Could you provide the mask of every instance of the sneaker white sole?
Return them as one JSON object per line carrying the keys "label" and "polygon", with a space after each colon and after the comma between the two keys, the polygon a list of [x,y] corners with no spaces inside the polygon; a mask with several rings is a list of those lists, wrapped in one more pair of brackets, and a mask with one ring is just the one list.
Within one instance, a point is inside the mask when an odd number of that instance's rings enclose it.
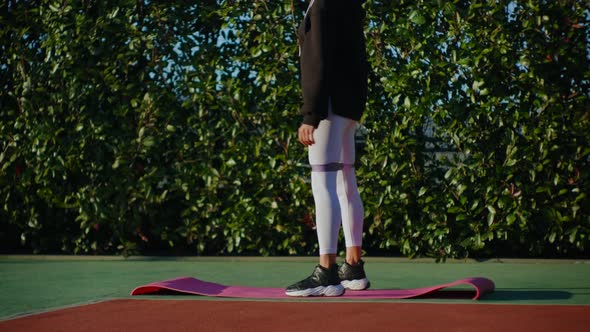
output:
{"label": "sneaker white sole", "polygon": [[345,280],[341,281],[341,285],[346,289],[353,290],[363,290],[367,288],[369,283],[368,279],[366,278],[362,278],[364,279],[349,280]]}
{"label": "sneaker white sole", "polygon": [[341,296],[344,292],[345,288],[341,285],[320,286],[313,288],[303,290],[286,292],[286,296],[302,297],[315,296]]}

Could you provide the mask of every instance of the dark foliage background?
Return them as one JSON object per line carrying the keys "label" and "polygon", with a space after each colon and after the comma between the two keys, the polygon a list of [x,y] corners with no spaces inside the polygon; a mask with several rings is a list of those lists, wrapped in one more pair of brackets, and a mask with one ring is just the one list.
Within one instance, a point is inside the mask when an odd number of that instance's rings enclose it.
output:
{"label": "dark foliage background", "polygon": [[[306,4],[302,1],[201,0],[197,1],[5,1],[0,4],[0,251],[9,252],[100,254],[225,254],[300,255],[317,253],[306,151],[296,140],[300,95],[295,25],[302,19]],[[476,1],[370,1],[365,2],[367,43],[371,65],[369,107],[359,132],[358,176],[366,211],[365,248],[368,254],[446,257],[479,256],[563,257],[588,256],[590,229],[590,193],[589,12],[583,1]]]}

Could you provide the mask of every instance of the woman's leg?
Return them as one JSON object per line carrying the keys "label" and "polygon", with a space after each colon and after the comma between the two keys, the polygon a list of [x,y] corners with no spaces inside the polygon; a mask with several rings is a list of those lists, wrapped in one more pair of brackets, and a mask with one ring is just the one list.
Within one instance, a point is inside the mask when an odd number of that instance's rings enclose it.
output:
{"label": "woman's leg", "polygon": [[344,125],[343,118],[334,116],[330,110],[328,118],[321,121],[318,127],[314,132],[314,144],[309,147],[309,160],[312,170],[311,178],[312,182],[312,188],[316,210],[316,228],[320,250],[320,263],[314,270],[311,276],[286,288],[286,295],[291,296],[339,296],[343,294],[345,287],[341,282],[339,275],[339,268],[336,264],[337,244],[341,220],[341,212],[337,189],[338,173],[343,169],[340,160],[340,155]]}
{"label": "woman's leg", "polygon": [[366,276],[364,268],[364,263],[361,259],[361,250],[364,212],[362,203],[357,185],[354,166],[355,158],[355,146],[354,135],[356,127],[356,122],[351,122],[346,128],[344,132],[341,159],[343,165],[342,170],[338,172],[337,183],[337,188],[342,217],[342,226],[344,233],[346,245],[346,261],[339,268],[339,277],[344,288],[351,290],[362,290],[370,287],[370,283]]}
{"label": "woman's leg", "polygon": [[309,147],[309,161],[312,168],[311,180],[316,212],[316,227],[320,251],[320,265],[327,268],[336,263],[337,245],[342,213],[337,189],[338,185],[339,174],[342,170],[341,155],[344,133],[350,120],[336,115],[330,111],[327,119],[321,121],[318,127],[314,132],[314,138],[315,144]]}
{"label": "woman's leg", "polygon": [[346,261],[353,265],[361,259],[361,251],[364,211],[357,184],[354,166],[355,158],[355,133],[357,122],[334,114],[330,112],[329,117],[321,122],[314,134],[315,144],[309,148],[309,159],[312,166],[312,187],[316,208],[316,224],[320,249],[320,264],[325,267],[335,263],[336,257],[338,235],[341,223],[344,233],[347,251]]}
{"label": "woman's leg", "polygon": [[[362,221],[363,213],[354,173],[354,137],[355,121],[333,114],[330,108],[328,118],[321,121],[318,127],[314,132],[314,144],[309,147],[309,160],[312,170],[312,188],[316,210],[316,228],[320,250],[320,264],[316,268],[311,276],[286,288],[286,294],[290,296],[307,296],[314,295],[337,296],[341,295],[345,288],[352,289],[366,289],[368,284],[360,257],[360,249],[362,234]],[[360,263],[353,265],[344,263],[339,268],[336,264],[337,244],[340,225],[346,219],[345,235],[347,244],[347,260]]]}
{"label": "woman's leg", "polygon": [[343,165],[342,170],[337,173],[337,190],[341,211],[342,227],[344,232],[346,247],[346,261],[350,264],[356,264],[361,258],[361,253],[364,211],[357,184],[354,165],[355,159],[355,133],[357,122],[350,120],[343,133],[341,156],[341,160]]}
{"label": "woman's leg", "polygon": [[338,197],[336,193],[336,185],[337,175],[335,171],[313,171],[311,176],[312,182],[312,190],[315,203],[316,217],[316,229],[320,251],[320,265],[327,268],[336,263],[336,259],[338,235],[340,227],[340,206],[338,202]]}

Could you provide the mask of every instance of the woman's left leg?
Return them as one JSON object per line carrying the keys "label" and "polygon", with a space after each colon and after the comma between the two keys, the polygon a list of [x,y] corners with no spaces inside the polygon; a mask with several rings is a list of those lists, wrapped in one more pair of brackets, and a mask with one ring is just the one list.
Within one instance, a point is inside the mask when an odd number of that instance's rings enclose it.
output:
{"label": "woman's left leg", "polygon": [[363,230],[364,210],[357,184],[354,165],[355,161],[355,134],[357,123],[352,120],[345,129],[343,137],[341,154],[342,170],[338,172],[337,181],[337,190],[340,204],[342,225],[346,246],[346,260],[339,268],[339,277],[343,286],[347,289],[356,290],[367,289],[370,285],[364,270],[364,263],[361,258],[361,251]]}
{"label": "woman's left leg", "polygon": [[355,134],[357,122],[350,120],[348,124],[345,128],[343,135],[341,155],[342,169],[337,175],[337,191],[340,205],[341,213],[342,226],[344,234],[346,247],[346,261],[351,264],[357,263],[361,258],[362,234],[363,230],[364,210],[357,184],[354,165],[355,163]]}

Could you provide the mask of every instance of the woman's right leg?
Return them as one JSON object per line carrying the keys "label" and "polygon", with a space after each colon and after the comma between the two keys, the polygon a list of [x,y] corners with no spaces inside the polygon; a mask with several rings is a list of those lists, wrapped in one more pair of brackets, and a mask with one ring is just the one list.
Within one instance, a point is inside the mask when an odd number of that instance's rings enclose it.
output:
{"label": "woman's right leg", "polygon": [[339,174],[342,170],[341,155],[344,133],[350,120],[333,114],[330,109],[328,118],[321,121],[314,133],[314,144],[308,148],[309,160],[312,169],[311,178],[312,190],[315,204],[316,230],[319,244],[320,264],[327,268],[336,263],[337,247],[342,215],[338,192]]}

